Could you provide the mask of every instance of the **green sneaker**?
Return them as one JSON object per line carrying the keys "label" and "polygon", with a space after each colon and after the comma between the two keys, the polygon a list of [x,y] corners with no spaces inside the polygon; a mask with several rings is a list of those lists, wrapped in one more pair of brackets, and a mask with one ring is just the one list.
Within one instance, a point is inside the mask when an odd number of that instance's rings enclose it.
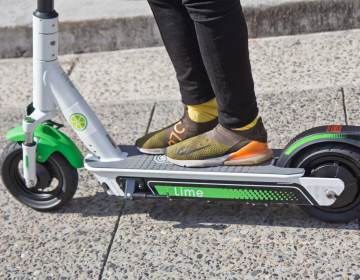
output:
{"label": "green sneaker", "polygon": [[185,111],[183,117],[177,122],[157,131],[148,134],[138,139],[135,144],[139,151],[143,153],[150,154],[165,154],[166,148],[170,146],[208,131],[212,130],[218,123],[217,119],[207,122],[199,123],[192,121],[189,117],[185,106]]}
{"label": "green sneaker", "polygon": [[188,167],[203,167],[225,165],[255,165],[260,164],[271,159],[273,155],[272,151],[268,148],[267,141],[267,134],[260,117],[257,123],[252,129],[244,131],[235,131],[227,129],[219,124],[212,130],[205,133],[189,139],[188,139],[166,149],[166,154],[168,161],[177,165]]}

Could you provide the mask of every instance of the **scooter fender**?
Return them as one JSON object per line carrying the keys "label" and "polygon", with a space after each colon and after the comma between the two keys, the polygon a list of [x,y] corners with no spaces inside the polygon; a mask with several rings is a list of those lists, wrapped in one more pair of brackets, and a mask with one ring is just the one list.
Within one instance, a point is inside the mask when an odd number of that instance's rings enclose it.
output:
{"label": "scooter fender", "polygon": [[291,166],[291,162],[296,159],[297,155],[301,153],[305,150],[311,147],[318,145],[322,145],[328,143],[343,143],[341,144],[352,146],[359,149],[360,147],[360,127],[354,126],[350,126],[332,125],[330,126],[326,126],[316,127],[306,131],[302,133],[297,136],[285,147],[277,161],[276,165],[280,167],[287,167]]}
{"label": "scooter fender", "polygon": [[[35,129],[34,134],[34,138],[37,143],[36,158],[37,162],[42,163],[46,162],[51,155],[55,153],[59,153],[65,157],[73,168],[82,168],[84,159],[79,149],[70,138],[63,133],[57,129],[51,126],[45,124],[41,124]],[[10,141],[15,142],[21,143],[25,141],[25,135],[21,126],[11,129],[6,135],[6,139]]]}

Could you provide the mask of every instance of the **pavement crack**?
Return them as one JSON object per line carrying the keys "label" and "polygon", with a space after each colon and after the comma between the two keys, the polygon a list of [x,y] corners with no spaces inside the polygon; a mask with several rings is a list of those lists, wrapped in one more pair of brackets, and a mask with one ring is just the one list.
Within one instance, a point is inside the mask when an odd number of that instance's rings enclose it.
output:
{"label": "pavement crack", "polygon": [[115,237],[117,231],[119,226],[120,220],[121,217],[125,206],[125,203],[123,203],[118,216],[113,230],[111,236],[110,242],[107,249],[105,256],[103,261],[98,279],[101,280],[103,279],[103,276],[108,259],[110,254]]}
{"label": "pavement crack", "polygon": [[150,132],[149,131],[153,118],[156,106],[156,104],[157,106],[156,101],[153,106],[150,114],[150,118],[149,118],[147,126],[145,131],[145,135],[146,135]]}
{"label": "pavement crack", "polygon": [[67,70],[66,72],[69,77],[72,73],[75,67],[79,61],[79,57],[75,57],[71,62],[68,72]]}
{"label": "pavement crack", "polygon": [[345,93],[344,88],[341,88],[340,90],[342,98],[342,103],[344,115],[345,120],[345,124],[348,125],[349,121],[348,123],[348,117],[346,103],[346,97]]}

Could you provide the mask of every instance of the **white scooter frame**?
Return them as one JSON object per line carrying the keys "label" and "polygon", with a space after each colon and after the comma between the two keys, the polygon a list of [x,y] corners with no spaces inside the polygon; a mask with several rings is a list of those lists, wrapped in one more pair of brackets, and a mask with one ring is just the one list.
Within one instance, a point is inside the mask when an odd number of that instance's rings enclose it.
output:
{"label": "white scooter frame", "polygon": [[[61,112],[90,152],[92,156],[103,162],[119,161],[127,157],[112,140],[97,117],[72,83],[58,61],[58,18],[44,19],[33,16],[33,100],[34,112],[23,120],[23,127],[26,137],[23,147],[24,176],[27,186],[31,187],[36,185],[36,142],[33,138],[33,134],[37,125],[53,118],[60,112]],[[83,127],[76,127],[76,121],[83,120]],[[117,190],[113,190],[114,193],[119,194]]]}
{"label": "white scooter frame", "polygon": [[[342,180],[335,178],[312,178],[304,177],[304,170],[297,169],[291,174],[273,174],[269,172],[263,174],[236,172],[230,174],[221,171],[212,173],[182,170],[137,170],[120,169],[119,164],[127,158],[127,154],[123,152],[112,140],[97,117],[72,83],[58,61],[58,17],[43,18],[33,15],[33,103],[34,111],[23,120],[23,130],[25,134],[25,141],[22,145],[23,152],[24,176],[27,187],[31,188],[37,184],[36,171],[36,156],[37,140],[34,136],[34,131],[39,124],[54,118],[60,111],[90,152],[85,161],[85,167],[94,173],[101,184],[107,185],[109,194],[120,196],[134,195],[131,193],[127,193],[121,188],[116,180],[119,175],[119,169],[122,177],[131,177],[137,172],[136,176],[150,179],[155,178],[163,178],[185,180],[205,180],[211,177],[214,182],[221,180],[248,182],[260,182],[277,183],[280,187],[286,184],[294,184],[301,185],[311,196],[317,204],[325,206],[333,204],[336,199],[344,190],[344,184]],[[88,164],[86,160],[91,160],[92,164]],[[94,162],[103,166],[95,166]]]}

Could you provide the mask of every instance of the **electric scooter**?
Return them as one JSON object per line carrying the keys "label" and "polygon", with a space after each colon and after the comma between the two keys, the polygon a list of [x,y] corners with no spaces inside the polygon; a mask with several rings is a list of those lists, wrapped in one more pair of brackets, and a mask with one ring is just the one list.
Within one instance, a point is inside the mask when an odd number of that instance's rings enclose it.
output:
{"label": "electric scooter", "polygon": [[[10,143],[3,152],[1,158],[1,175],[5,186],[12,195],[22,203],[36,210],[47,211],[61,208],[69,202],[77,189],[78,181],[78,169],[83,167],[92,172],[108,194],[130,199],[172,199],[233,200],[241,203],[282,204],[293,204],[301,206],[308,213],[321,220],[332,222],[347,222],[360,217],[360,132],[359,127],[335,125],[317,127],[301,133],[283,149],[274,151],[274,159],[260,166],[226,166],[195,168],[187,168],[174,165],[168,162],[165,156],[156,156],[140,154],[134,146],[118,146],[107,133],[97,117],[75,87],[58,63],[58,15],[54,8],[54,0],[38,0],[36,10],[33,15],[33,102],[28,107],[22,125],[9,131],[6,136]],[[85,158],[72,140],[61,131],[61,125],[51,120],[61,112],[90,152]]]}

